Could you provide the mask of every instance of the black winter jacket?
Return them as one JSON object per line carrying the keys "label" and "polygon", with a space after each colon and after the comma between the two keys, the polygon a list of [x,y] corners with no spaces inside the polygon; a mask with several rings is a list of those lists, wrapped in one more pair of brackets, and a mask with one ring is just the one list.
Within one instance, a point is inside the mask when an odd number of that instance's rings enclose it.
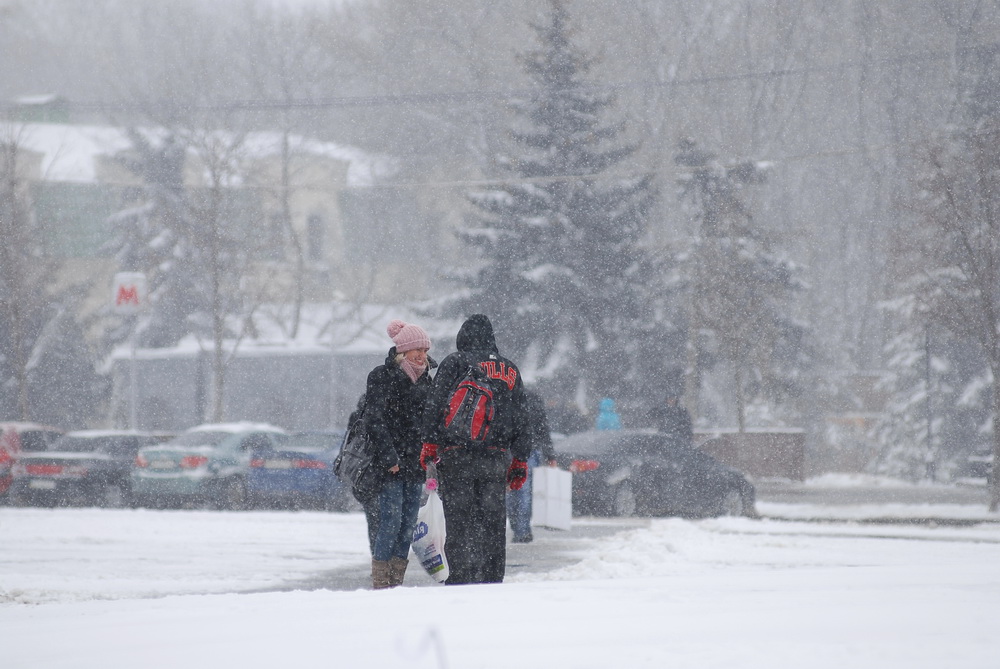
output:
{"label": "black winter jacket", "polygon": [[429,369],[436,364],[428,357],[428,368],[414,384],[395,360],[396,350],[394,346],[388,353],[385,363],[369,372],[366,386],[364,419],[368,437],[378,450],[374,465],[384,481],[393,476],[387,471],[396,464],[400,467],[399,476],[410,482],[422,482],[426,476],[418,461],[422,444],[420,428],[425,403],[432,385]]}
{"label": "black winter jacket", "polygon": [[[423,441],[439,445],[439,455],[444,461],[448,451],[457,450],[458,446],[449,443],[442,433],[450,395],[464,377],[471,365],[479,365],[487,374],[493,394],[494,416],[484,445],[465,449],[481,448],[483,456],[508,457],[508,453],[521,460],[527,460],[532,447],[530,436],[525,428],[524,410],[525,396],[519,370],[514,363],[499,354],[495,341],[492,325],[486,316],[477,315],[469,318],[461,328],[456,339],[457,352],[451,354],[442,361],[435,378],[432,391],[425,410],[423,425]],[[476,454],[466,453],[471,457]]]}
{"label": "black winter jacket", "polygon": [[657,429],[667,435],[674,442],[684,446],[693,446],[693,429],[691,416],[685,407],[678,405],[664,407],[659,415]]}
{"label": "black winter jacket", "polygon": [[548,422],[544,400],[537,392],[525,390],[525,409],[526,429],[531,445],[532,451],[537,451],[542,459],[547,462],[556,458],[551,436],[551,432]]}

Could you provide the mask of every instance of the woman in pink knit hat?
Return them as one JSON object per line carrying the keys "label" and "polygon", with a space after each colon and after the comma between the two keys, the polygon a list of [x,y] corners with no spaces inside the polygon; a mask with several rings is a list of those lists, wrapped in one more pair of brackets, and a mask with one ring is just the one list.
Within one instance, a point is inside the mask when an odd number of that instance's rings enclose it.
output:
{"label": "woman in pink knit hat", "polygon": [[367,379],[364,422],[368,437],[377,450],[375,465],[381,475],[378,495],[365,505],[372,557],[372,585],[377,589],[402,585],[426,475],[419,462],[421,447],[420,425],[425,401],[431,386],[430,369],[436,365],[428,355],[431,343],[425,331],[419,326],[395,319],[388,324],[387,333],[394,343],[384,363],[371,371]]}

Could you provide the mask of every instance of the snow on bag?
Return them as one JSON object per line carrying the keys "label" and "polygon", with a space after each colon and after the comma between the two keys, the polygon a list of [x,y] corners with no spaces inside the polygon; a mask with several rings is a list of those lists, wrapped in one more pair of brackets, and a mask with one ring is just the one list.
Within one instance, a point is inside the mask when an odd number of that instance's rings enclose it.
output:
{"label": "snow on bag", "polygon": [[444,582],[449,577],[449,570],[444,550],[446,535],[446,530],[443,506],[437,491],[437,479],[427,479],[426,486],[428,493],[426,502],[419,509],[416,527],[414,531],[411,547],[418,560],[430,576],[439,582]]}
{"label": "snow on bag", "polygon": [[572,510],[572,473],[553,467],[543,467],[532,468],[532,514],[531,525],[561,530],[570,530]]}

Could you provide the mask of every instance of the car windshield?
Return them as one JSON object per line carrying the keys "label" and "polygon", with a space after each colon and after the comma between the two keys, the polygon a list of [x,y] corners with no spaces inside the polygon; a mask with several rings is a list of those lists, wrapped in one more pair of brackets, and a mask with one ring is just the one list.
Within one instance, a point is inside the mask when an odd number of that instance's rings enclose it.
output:
{"label": "car windshield", "polygon": [[60,433],[56,433],[39,430],[27,430],[20,433],[20,447],[22,451],[31,452],[36,452],[45,451],[54,440],[61,437]]}
{"label": "car windshield", "polygon": [[572,435],[553,443],[557,451],[585,457],[599,457],[610,453],[626,455],[638,455],[645,456],[666,454],[675,450],[662,435],[653,433],[618,431],[591,431]]}
{"label": "car windshield", "polygon": [[64,437],[49,447],[49,451],[78,452],[99,452],[114,456],[134,456],[139,446],[139,440],[136,436],[120,435],[110,435],[95,437]]}
{"label": "car windshield", "polygon": [[591,431],[571,435],[554,443],[554,447],[558,451],[584,456],[598,456],[620,448],[623,438],[621,433],[609,431]]}
{"label": "car windshield", "polygon": [[134,456],[138,449],[139,445],[139,441],[136,437],[122,436],[117,437],[113,437],[102,440],[100,447],[101,452],[114,456]]}
{"label": "car windshield", "polygon": [[47,449],[48,451],[59,452],[72,452],[77,453],[98,451],[103,450],[107,443],[104,439],[96,437],[88,437],[82,436],[66,435],[52,442]]}
{"label": "car windshield", "polygon": [[168,442],[170,446],[194,446],[217,445],[229,437],[233,436],[233,433],[221,431],[196,431],[183,434]]}
{"label": "car windshield", "polygon": [[630,455],[639,455],[647,457],[649,456],[664,455],[674,450],[673,448],[669,448],[666,440],[657,435],[638,435],[623,442],[622,447],[624,452]]}

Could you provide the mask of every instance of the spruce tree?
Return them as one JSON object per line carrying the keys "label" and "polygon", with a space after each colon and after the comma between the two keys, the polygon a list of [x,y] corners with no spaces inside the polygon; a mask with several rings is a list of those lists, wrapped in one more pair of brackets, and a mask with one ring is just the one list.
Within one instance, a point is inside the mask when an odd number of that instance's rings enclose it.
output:
{"label": "spruce tree", "polygon": [[[119,157],[119,162],[142,181],[142,193],[139,203],[112,216],[110,221],[115,231],[113,249],[119,271],[146,272],[150,287],[150,312],[146,315],[141,344],[154,348],[173,346],[191,330],[190,317],[210,309],[203,292],[197,288],[198,275],[197,256],[199,251],[194,223],[191,219],[183,177],[186,155],[185,146],[170,135],[158,141],[132,129],[129,133],[134,153]],[[109,337],[113,343],[128,337],[129,324],[127,328],[111,331]]]}
{"label": "spruce tree", "polygon": [[572,43],[566,6],[561,0],[550,0],[551,10],[547,24],[533,26],[541,46],[522,57],[524,68],[533,85],[533,95],[514,101],[509,154],[493,157],[505,177],[496,185],[467,193],[472,211],[460,236],[478,260],[472,270],[458,275],[467,289],[448,306],[456,315],[482,311],[494,319],[502,345],[539,379],[559,379],[564,400],[575,399],[591,408],[601,396],[612,396],[624,401],[635,393],[636,369],[666,358],[661,351],[643,361],[643,336],[667,326],[655,322],[650,293],[654,292],[650,257],[646,247],[647,213],[656,196],[650,175],[628,176],[608,172],[628,172],[626,161],[638,147],[622,141],[624,123],[605,120],[615,102],[614,96],[587,86],[586,76],[594,62]]}
{"label": "spruce tree", "polygon": [[797,417],[792,401],[802,392],[802,376],[811,361],[808,327],[790,315],[794,294],[802,288],[797,265],[786,256],[763,227],[753,217],[744,200],[744,189],[764,181],[764,171],[750,161],[727,167],[691,140],[682,140],[674,160],[684,171],[680,180],[682,201],[689,203],[698,229],[686,252],[682,270],[688,285],[688,329],[690,333],[687,398],[696,417],[699,413],[696,399],[701,395],[707,360],[715,358],[729,369],[722,386],[734,396],[737,423],[742,433],[747,426],[747,414],[754,409],[762,423]]}

